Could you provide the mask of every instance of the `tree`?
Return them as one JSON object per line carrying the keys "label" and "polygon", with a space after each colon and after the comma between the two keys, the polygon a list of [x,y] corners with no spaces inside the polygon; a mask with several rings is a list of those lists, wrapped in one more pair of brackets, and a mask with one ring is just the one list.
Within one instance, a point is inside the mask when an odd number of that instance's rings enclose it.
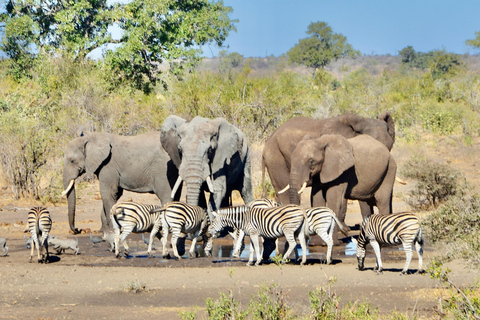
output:
{"label": "tree", "polygon": [[[31,55],[35,58],[39,52],[53,53],[57,55],[69,55],[77,60],[83,60],[93,50],[108,44],[117,44],[116,48],[105,50],[105,62],[112,75],[109,79],[115,83],[130,82],[137,88],[148,92],[158,79],[158,67],[164,60],[173,61],[179,66],[191,66],[198,60],[201,52],[200,46],[211,42],[221,46],[231,30],[235,30],[235,20],[230,20],[228,14],[233,10],[222,3],[205,0],[178,1],[172,0],[133,0],[126,2],[115,2],[111,4],[106,0],[55,0],[49,1],[27,0],[8,0],[4,12],[0,16],[0,23],[3,23],[5,36],[0,48],[6,52],[8,56],[14,59]],[[120,37],[112,37],[111,26],[117,26],[121,31]]]}
{"label": "tree", "polygon": [[474,39],[467,40],[465,43],[469,46],[470,46],[476,49],[480,49],[480,31],[476,32],[475,31],[476,38]]}
{"label": "tree", "polygon": [[326,22],[314,22],[309,25],[306,33],[311,36],[303,39],[300,39],[298,43],[287,52],[287,54],[291,62],[302,64],[314,69],[314,73],[319,68],[323,69],[330,63],[344,57],[351,57],[353,58],[360,55],[360,52],[356,50],[347,42],[347,38],[341,34],[334,33],[331,27]]}
{"label": "tree", "polygon": [[412,46],[408,46],[399,51],[399,53],[402,58],[402,63],[407,63],[405,64],[411,63],[414,61],[415,61],[417,55],[415,50],[414,50]]}

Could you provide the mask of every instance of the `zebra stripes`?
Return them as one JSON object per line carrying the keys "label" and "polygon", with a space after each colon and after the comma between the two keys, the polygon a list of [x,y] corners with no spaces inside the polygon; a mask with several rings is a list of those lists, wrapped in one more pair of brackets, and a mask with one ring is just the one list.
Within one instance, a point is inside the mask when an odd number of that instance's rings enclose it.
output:
{"label": "zebra stripes", "polygon": [[111,219],[115,235],[115,254],[118,259],[119,255],[119,244],[122,243],[124,247],[124,253],[127,257],[129,248],[125,240],[130,233],[137,233],[150,232],[150,242],[148,248],[148,253],[149,257],[152,257],[151,250],[154,236],[160,237],[157,228],[155,233],[153,229],[156,221],[159,219],[160,213],[151,212],[153,210],[161,208],[161,206],[140,204],[135,202],[122,202],[113,206],[110,212]]}
{"label": "zebra stripes", "polygon": [[338,220],[334,212],[330,208],[324,207],[313,207],[305,210],[307,215],[308,227],[308,235],[318,234],[327,245],[327,251],[326,260],[327,264],[331,264],[332,260],[331,258],[334,244],[333,237],[335,226],[336,223],[343,234],[348,235],[342,225]]}
{"label": "zebra stripes", "polygon": [[420,226],[418,217],[410,213],[397,213],[395,214],[384,215],[376,214],[365,217],[360,229],[360,233],[357,240],[353,239],[353,242],[357,244],[357,251],[358,269],[363,271],[366,250],[365,249],[368,243],[372,244],[376,257],[376,267],[373,269],[377,271],[377,274],[381,274],[383,270],[381,259],[381,247],[398,245],[402,244],[406,255],[406,262],[401,274],[406,274],[412,258],[412,248],[414,244],[418,255],[419,263],[418,273],[422,272],[423,246],[424,239],[422,230]]}
{"label": "zebra stripes", "polygon": [[247,204],[246,206],[230,207],[213,212],[214,218],[209,231],[215,238],[221,230],[226,227],[231,227],[240,229],[250,236],[251,242],[250,256],[247,265],[253,265],[253,253],[254,249],[257,257],[256,265],[258,266],[262,261],[259,239],[260,235],[265,241],[264,258],[268,252],[266,244],[271,247],[275,239],[285,236],[289,244],[289,247],[283,258],[284,263],[296,246],[296,237],[299,240],[303,251],[302,264],[306,262],[305,222],[306,216],[305,211],[298,206],[294,205],[289,205],[273,208],[259,208],[257,207],[251,208]]}
{"label": "zebra stripes", "polygon": [[[245,234],[241,229],[236,229],[230,233],[233,239],[233,247],[234,251],[232,255],[233,258],[239,258],[244,248],[244,240]],[[251,208],[270,208],[279,206],[276,201],[266,198],[262,199],[258,199],[251,202],[247,205]],[[278,255],[278,239],[276,242],[276,252]]]}
{"label": "zebra stripes", "polygon": [[[156,208],[152,210],[152,213],[160,213],[151,233],[158,232],[161,225],[162,229],[163,258],[169,257],[167,243],[169,232],[171,230],[171,243],[174,254],[178,259],[182,259],[180,254],[178,253],[177,242],[183,233],[193,234],[192,243],[189,252],[189,257],[192,258],[196,257],[196,245],[198,237],[202,237],[204,242],[205,252],[207,256],[211,256],[211,241],[208,241],[207,232],[209,221],[208,215],[202,207],[192,205],[182,202],[172,202],[160,208]],[[151,239],[150,245],[153,241]]]}
{"label": "zebra stripes", "polygon": [[[29,261],[32,262],[32,259],[35,246],[37,249],[38,262],[43,262],[48,263],[50,259],[48,249],[48,236],[52,226],[52,222],[49,211],[44,207],[32,207],[28,213],[28,227],[32,236],[31,235],[32,242],[31,249],[31,253]],[[45,248],[45,253],[43,252]]]}

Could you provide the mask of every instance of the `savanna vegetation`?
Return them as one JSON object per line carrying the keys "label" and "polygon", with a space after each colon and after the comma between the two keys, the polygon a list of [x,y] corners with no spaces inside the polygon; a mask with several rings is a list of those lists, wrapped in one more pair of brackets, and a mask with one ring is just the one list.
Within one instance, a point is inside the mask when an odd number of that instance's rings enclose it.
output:
{"label": "savanna vegetation", "polygon": [[[62,188],[61,173],[64,145],[80,132],[100,131],[128,135],[159,129],[167,115],[175,114],[189,119],[195,116],[223,117],[244,131],[252,143],[262,144],[278,126],[295,115],[324,118],[350,112],[372,118],[388,110],[394,116],[398,141],[409,144],[421,144],[423,134],[430,133],[440,136],[457,136],[466,146],[480,135],[480,77],[478,56],[458,55],[441,50],[422,53],[406,46],[397,56],[362,56],[348,44],[343,36],[335,33],[324,23],[311,23],[306,37],[290,50],[287,57],[246,58],[235,52],[222,51],[215,59],[201,59],[200,45],[211,43],[221,45],[236,24],[228,16],[231,8],[201,0],[185,2],[164,1],[162,5],[154,1],[133,1],[111,5],[104,1],[52,2],[50,8],[38,7],[35,1],[9,1],[1,17],[3,33],[1,48],[6,56],[0,63],[0,173],[3,184],[11,188],[15,198],[28,197],[44,203],[58,203]],[[412,207],[429,213],[423,222],[431,242],[451,243],[446,253],[432,269],[431,275],[448,282],[448,271],[441,270],[441,262],[454,257],[462,257],[478,268],[479,244],[479,198],[475,186],[468,186],[461,174],[446,166],[437,166],[427,159],[412,161],[405,166],[404,175],[419,181],[417,188],[408,195]],[[317,46],[323,36],[338,45],[336,54],[306,57],[302,47]],[[218,301],[208,301],[209,314],[229,302],[236,311],[235,302],[225,295]],[[319,304],[320,296],[326,309],[332,302],[321,291],[312,293],[312,304]],[[113,23],[123,31],[119,39],[113,39],[107,30]],[[105,50],[101,60],[92,60],[88,54],[98,48]],[[369,312],[369,306],[355,305],[352,312]],[[478,38],[466,42],[474,48],[479,48]],[[285,306],[280,304],[275,314],[286,313]],[[479,311],[478,295],[472,307]],[[115,50],[105,44],[118,44]],[[353,314],[343,318],[356,318]]]}

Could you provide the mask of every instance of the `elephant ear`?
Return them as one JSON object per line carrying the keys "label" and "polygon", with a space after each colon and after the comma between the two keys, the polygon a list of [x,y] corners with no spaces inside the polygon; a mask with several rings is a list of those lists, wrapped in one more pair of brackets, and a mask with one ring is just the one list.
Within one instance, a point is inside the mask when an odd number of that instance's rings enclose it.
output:
{"label": "elephant ear", "polygon": [[393,118],[390,112],[386,111],[378,117],[379,120],[384,121],[386,122],[387,126],[387,131],[388,133],[391,137],[394,143],[395,141],[395,126]]}
{"label": "elephant ear", "polygon": [[173,115],[166,118],[161,128],[161,133],[160,140],[163,147],[170,157],[177,168],[180,167],[181,161],[181,157],[178,146],[180,138],[178,133],[178,129],[182,124],[186,123],[186,119]]}
{"label": "elephant ear", "polygon": [[97,170],[101,167],[102,163],[110,156],[111,152],[111,138],[110,134],[104,133],[94,133],[89,135],[86,140],[85,147],[85,165],[87,174],[95,174]]}
{"label": "elephant ear", "polygon": [[353,148],[345,137],[338,135],[325,135],[318,139],[325,143],[325,151],[324,162],[320,174],[320,181],[323,183],[327,183],[336,179],[348,169],[354,166],[355,162],[354,161]]}
{"label": "elephant ear", "polygon": [[246,154],[247,147],[246,140],[244,133],[223,118],[217,118],[210,121],[218,126],[218,145],[215,158],[213,162],[213,166],[212,171],[214,172],[224,166],[224,164],[230,165],[230,162],[234,156],[237,152],[241,156]]}

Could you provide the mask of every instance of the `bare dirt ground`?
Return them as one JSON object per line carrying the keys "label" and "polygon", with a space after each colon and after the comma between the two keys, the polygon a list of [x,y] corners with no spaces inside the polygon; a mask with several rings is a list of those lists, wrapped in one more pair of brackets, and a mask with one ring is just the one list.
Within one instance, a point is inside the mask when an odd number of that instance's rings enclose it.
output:
{"label": "bare dirt ground", "polygon": [[[34,203],[23,201],[14,201],[8,187],[0,187],[0,237],[8,237],[9,256],[0,257],[0,319],[34,318],[39,319],[126,319],[149,318],[172,319],[179,318],[178,312],[198,308],[198,314],[202,317],[207,297],[217,299],[221,293],[232,291],[235,297],[246,308],[251,298],[261,288],[277,282],[296,315],[308,316],[310,307],[308,292],[322,286],[327,287],[330,278],[336,277],[336,281],[330,288],[341,297],[342,304],[348,301],[367,301],[382,313],[389,314],[394,310],[422,318],[435,318],[439,300],[446,292],[444,287],[427,275],[410,274],[405,276],[399,275],[405,261],[404,252],[395,248],[383,251],[384,274],[379,276],[372,271],[375,261],[373,251],[368,252],[365,272],[356,271],[356,258],[350,253],[346,255],[347,245],[335,247],[332,266],[323,264],[326,248],[319,246],[309,246],[308,265],[301,266],[291,263],[280,268],[272,263],[254,267],[246,267],[247,258],[230,259],[231,239],[217,239],[213,258],[200,257],[196,259],[166,260],[161,258],[160,242],[156,242],[157,248],[154,259],[147,259],[146,246],[139,235],[132,235],[128,237],[131,257],[116,259],[106,243],[93,246],[88,234],[79,235],[80,254],[76,256],[69,250],[63,254],[52,253],[50,264],[27,263],[31,252],[26,247],[24,237],[27,211]],[[443,143],[437,142],[428,148],[430,152],[443,161],[449,162],[467,172],[471,181],[477,182],[479,174],[474,162],[479,149],[478,141],[471,147],[457,147],[458,143],[448,140]],[[80,190],[77,205],[77,227],[94,231],[100,229],[99,214],[101,202],[97,195],[98,184],[85,184]],[[469,269],[460,261],[453,261],[447,265],[451,270],[451,281],[460,286],[468,286],[478,281],[478,270]],[[57,236],[70,237],[66,213],[66,203],[48,206],[54,223],[51,233]],[[427,149],[408,146],[395,146],[393,153],[400,165],[407,159],[407,154],[422,154]],[[395,185],[394,212],[410,210],[408,205],[400,199],[400,195],[413,185],[409,182],[408,186]],[[160,203],[156,196],[126,192],[121,200],[130,199],[145,203]],[[361,218],[356,202],[350,202],[346,223],[352,227],[359,223]],[[424,256],[424,266],[428,263],[438,249],[429,244],[427,240]],[[258,179],[258,155],[253,157],[254,179]],[[419,264],[415,254],[410,269],[415,272]]]}

